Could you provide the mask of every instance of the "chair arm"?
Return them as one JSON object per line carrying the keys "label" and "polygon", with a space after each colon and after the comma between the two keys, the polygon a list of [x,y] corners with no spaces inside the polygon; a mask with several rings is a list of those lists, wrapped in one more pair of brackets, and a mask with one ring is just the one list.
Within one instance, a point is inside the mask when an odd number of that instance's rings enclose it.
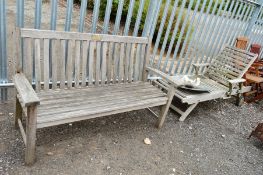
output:
{"label": "chair arm", "polygon": [[14,84],[17,91],[21,98],[22,102],[25,106],[26,107],[34,105],[38,105],[40,104],[40,100],[29,82],[23,73],[16,73],[14,77]]}
{"label": "chair arm", "polygon": [[246,80],[242,78],[238,79],[229,80],[227,81],[231,84],[236,84],[245,82]]}
{"label": "chair arm", "polygon": [[195,70],[195,74],[198,75],[199,75],[199,71],[200,67],[209,67],[210,65],[210,63],[195,63],[193,64],[192,64]]}
{"label": "chair arm", "polygon": [[175,87],[177,87],[178,86],[172,78],[161,71],[154,68],[148,67],[147,65],[146,70],[146,71],[151,72],[157,75],[158,76],[159,76],[167,81],[167,82]]}
{"label": "chair arm", "polygon": [[206,67],[210,66],[210,63],[196,63],[192,64],[194,67]]}

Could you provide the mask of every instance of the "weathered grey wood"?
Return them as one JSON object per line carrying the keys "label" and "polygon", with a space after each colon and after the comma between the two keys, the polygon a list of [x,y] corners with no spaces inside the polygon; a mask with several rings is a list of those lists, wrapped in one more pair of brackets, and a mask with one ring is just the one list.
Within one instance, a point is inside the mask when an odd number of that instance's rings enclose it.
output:
{"label": "weathered grey wood", "polygon": [[69,40],[68,45],[68,51],[67,68],[66,72],[67,76],[67,86],[68,88],[72,88],[73,71],[73,60],[75,48],[75,40]]}
{"label": "weathered grey wood", "polygon": [[159,106],[167,102],[167,98],[165,97],[161,97],[163,98],[158,98],[154,100],[152,99],[144,101],[133,103],[121,105],[122,104],[111,105],[107,108],[100,108],[96,110],[98,111],[91,111],[81,110],[77,112],[69,112],[60,116],[56,115],[51,117],[55,117],[50,119],[53,119],[49,122],[47,118],[44,119],[47,121],[38,121],[38,128],[42,128],[45,127],[50,126],[77,121],[88,119],[115,114],[124,112],[128,112],[134,110],[143,109],[148,107]]}
{"label": "weathered grey wood", "polygon": [[25,38],[27,37],[34,38],[44,38],[55,39],[74,40],[82,40],[106,42],[127,43],[142,43],[147,44],[148,42],[148,38],[144,37],[140,37],[122,36],[114,35],[98,34],[88,33],[70,32],[45,30],[31,29],[21,29],[21,36]]}
{"label": "weathered grey wood", "polygon": [[35,57],[35,81],[36,91],[38,92],[41,88],[41,67],[40,62],[41,58],[40,47],[40,39],[35,39],[34,47]]}
{"label": "weathered grey wood", "polygon": [[93,73],[94,66],[93,68],[94,64],[93,66],[94,60],[94,51],[96,43],[97,42],[92,41],[91,43],[90,41],[89,54],[89,64],[88,62],[89,66],[89,76],[88,74],[89,78],[88,83],[89,86],[93,85],[93,79],[94,71]]}
{"label": "weathered grey wood", "polygon": [[16,57],[15,61],[16,69],[15,73],[17,73],[18,71],[18,73],[22,71],[22,51],[21,53],[22,49],[21,51],[22,43],[21,45],[23,37],[22,39],[21,37],[21,30],[19,28],[15,28],[14,34],[15,36],[15,45],[14,56]]}
{"label": "weathered grey wood", "polygon": [[76,41],[75,56],[75,79],[74,77],[75,83],[75,87],[77,88],[79,87],[80,79],[80,66],[81,66],[80,62],[80,58],[81,54],[80,56],[81,51],[80,49],[81,43],[80,41]]}
{"label": "weathered grey wood", "polygon": [[[36,129],[51,126],[87,119],[104,116],[141,109],[158,106],[163,106],[161,112],[162,124],[168,110],[171,100],[169,96],[160,89],[150,84],[145,77],[144,82],[140,81],[144,75],[149,56],[149,38],[106,35],[71,32],[49,31],[29,29],[20,29],[22,35],[15,39],[18,41],[27,38],[34,41],[34,48],[30,48],[30,44],[26,44],[27,54],[34,51],[35,66],[36,78],[35,83],[36,89],[36,93],[30,84],[22,73],[14,76],[15,87],[18,91],[16,106],[16,125],[20,126],[23,139],[26,144],[26,164],[32,164],[35,160],[36,136]],[[27,117],[26,128],[26,133],[23,129],[21,118],[23,110]],[[171,82],[169,93],[174,92],[175,87]],[[43,66],[40,61],[43,55]],[[162,78],[170,77],[161,74]],[[52,75],[48,74],[52,68]],[[44,85],[44,89],[40,90],[42,85]],[[49,88],[52,81],[52,89]],[[43,48],[41,45],[43,39]]]}
{"label": "weathered grey wood", "polygon": [[129,64],[129,72],[128,79],[129,83],[133,81],[134,69],[134,63],[135,49],[135,44],[132,44],[131,47],[131,52]]}
{"label": "weathered grey wood", "polygon": [[32,55],[33,57],[32,46],[32,39],[30,38],[25,38],[24,42],[25,48],[26,46],[25,57],[24,70],[25,70],[24,72],[29,82],[32,83],[32,74],[33,72],[32,69],[33,71],[32,67],[33,69],[32,63],[33,58]]}
{"label": "weathered grey wood", "polygon": [[138,70],[139,74],[138,76],[140,77],[138,78],[141,82],[142,81],[143,75],[144,65],[145,61],[146,57],[145,59],[146,54],[146,50],[144,49],[146,49],[146,45],[144,44],[141,45],[141,50],[139,62],[139,72]]}
{"label": "weathered grey wood", "polygon": [[118,69],[119,71],[118,66],[118,64],[120,59],[120,55],[118,54],[119,50],[118,51],[119,47],[119,43],[118,45],[117,43],[113,45],[113,51],[114,49],[113,56],[113,78],[112,76],[113,80],[114,85],[115,84],[118,78]]}
{"label": "weathered grey wood", "polygon": [[102,43],[98,42],[96,44],[96,62],[95,66],[96,64],[95,77],[95,85],[97,86],[99,85],[99,81],[101,76],[100,77],[101,73],[100,71],[101,61],[101,44]]}
{"label": "weathered grey wood", "polygon": [[124,83],[126,83],[128,81],[129,77],[129,64],[131,48],[131,44],[126,44],[124,59]]}
{"label": "weathered grey wood", "polygon": [[25,157],[25,161],[27,165],[32,165],[35,161],[36,144],[36,140],[37,118],[37,107],[34,105],[30,105],[32,106],[28,106],[27,111],[27,115],[28,117],[26,127],[26,144]]}
{"label": "weathered grey wood", "polygon": [[107,83],[109,84],[113,76],[112,70],[114,69],[112,69],[113,57],[114,59],[113,54],[113,45],[115,45],[111,42],[110,44],[109,42],[109,47],[108,51],[109,49],[108,56],[107,71]]}
{"label": "weathered grey wood", "polygon": [[44,71],[43,69],[44,77],[44,90],[48,90],[49,88],[49,52],[50,40],[48,39],[44,39],[44,63],[43,67]]}
{"label": "weathered grey wood", "polygon": [[60,54],[59,56],[61,46],[60,45],[60,40],[52,40],[52,58],[51,56],[52,60],[52,89],[57,89],[58,72],[58,61],[60,57]]}
{"label": "weathered grey wood", "polygon": [[18,126],[20,130],[22,137],[23,141],[26,147],[26,134],[23,127],[21,120],[22,119],[18,119]]}
{"label": "weathered grey wood", "polygon": [[35,105],[40,104],[40,101],[32,87],[29,83],[24,74],[23,73],[19,73],[14,75],[14,81],[15,87],[17,91],[21,97],[22,100],[26,107],[31,105]]}
{"label": "weathered grey wood", "polygon": [[195,104],[191,104],[187,109],[181,116],[179,119],[179,121],[184,121],[186,118],[197,105],[199,103],[193,103]]}
{"label": "weathered grey wood", "polygon": [[59,63],[60,67],[60,88],[63,89],[65,88],[66,72],[66,70],[65,63],[67,50],[66,49],[66,40],[62,40],[60,41],[61,43],[61,58],[59,59],[60,65]]}
{"label": "weathered grey wood", "polygon": [[[199,77],[201,81],[201,85],[211,91],[208,93],[199,93],[201,94],[192,93],[189,91],[181,89],[176,89],[174,96],[180,99],[182,103],[187,103],[189,106],[186,111],[182,111],[176,106],[171,105],[171,108],[178,112],[181,116],[179,120],[184,121],[185,119],[196,106],[200,102],[221,98],[225,99],[230,98],[231,95],[235,95],[240,96],[240,93],[248,89],[244,88],[240,85],[245,81],[242,78],[244,74],[255,60],[257,55],[232,47],[228,46],[221,51],[218,56],[216,56],[203,75],[201,75],[197,72],[196,75],[188,77],[193,78]],[[165,78],[168,83],[164,83],[165,81],[160,80],[160,83],[158,85],[162,84],[161,87],[167,90],[169,85],[173,80],[176,85],[176,81],[183,78],[180,76],[172,76],[169,78]],[[154,70],[153,73],[157,74],[163,78],[162,73]],[[237,84],[242,88],[234,89],[232,84]],[[201,65],[195,65],[198,71],[199,68],[199,67],[208,66],[208,65],[203,64]],[[149,68],[150,71],[152,68]]]}
{"label": "weathered grey wood", "polygon": [[124,46],[125,47],[124,43],[121,43],[120,47],[120,51],[119,66],[119,70],[118,83],[122,83],[123,82],[124,74],[124,61],[125,57],[124,48],[125,50]]}
{"label": "weathered grey wood", "polygon": [[138,81],[139,79],[139,74],[140,64],[140,60],[141,54],[140,56],[141,50],[141,46],[142,45],[138,44],[136,50],[135,62],[134,69],[134,81]]}
{"label": "weathered grey wood", "polygon": [[86,86],[86,82],[87,78],[86,79],[87,75],[87,62],[88,54],[89,42],[85,41],[83,41],[82,56],[82,81],[81,86],[84,87]]}
{"label": "weathered grey wood", "polygon": [[146,47],[146,53],[144,58],[143,59],[144,63],[142,64],[144,64],[143,68],[142,72],[143,70],[142,75],[143,73],[142,81],[147,81],[148,75],[147,71],[147,67],[149,64],[150,53],[151,51],[150,52],[151,46],[151,42],[149,41],[148,45]]}
{"label": "weathered grey wood", "polygon": [[166,117],[167,113],[169,109],[173,98],[175,93],[175,88],[172,86],[170,86],[170,87],[167,94],[168,99],[166,104],[161,107],[161,110],[160,115],[158,119],[157,126],[159,128],[161,128],[163,124]]}
{"label": "weathered grey wood", "polygon": [[21,121],[22,117],[22,109],[21,105],[17,96],[16,95],[16,99],[15,114],[15,127],[18,128],[18,120],[20,119]]}
{"label": "weathered grey wood", "polygon": [[102,45],[102,58],[101,73],[101,84],[104,85],[106,80],[106,75],[107,69],[106,65],[107,67],[107,49],[108,45],[105,41]]}

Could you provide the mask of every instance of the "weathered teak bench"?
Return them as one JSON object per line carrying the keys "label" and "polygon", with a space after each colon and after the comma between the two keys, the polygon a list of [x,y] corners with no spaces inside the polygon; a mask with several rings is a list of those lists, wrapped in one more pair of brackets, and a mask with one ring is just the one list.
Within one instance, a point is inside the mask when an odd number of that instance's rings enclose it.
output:
{"label": "weathered teak bench", "polygon": [[[158,88],[147,82],[147,70],[146,66],[148,62],[149,52],[149,42],[147,38],[141,37],[133,37],[71,32],[49,31],[29,29],[17,29],[15,33],[16,43],[17,72],[14,76],[15,87],[17,91],[16,110],[16,126],[19,126],[26,146],[25,158],[26,164],[31,164],[35,161],[36,138],[36,129],[78,121],[141,109],[157,106],[161,106],[160,116],[157,123],[157,127],[161,127],[170,105],[176,88],[171,84],[167,94]],[[22,112],[26,117],[26,130],[23,129]],[[167,81],[171,82],[168,76]],[[20,46],[23,41],[23,47]],[[159,75],[165,78],[165,75]]]}
{"label": "weathered teak bench", "polygon": [[[243,84],[246,81],[242,78],[257,57],[257,55],[234,47],[227,46],[213,59],[211,64],[203,63],[205,64],[194,64],[195,71],[195,75],[189,75],[190,78],[194,79],[197,77],[199,77],[201,81],[201,86],[211,91],[208,93],[197,93],[192,91],[184,90],[178,88],[175,92],[175,98],[179,99],[183,103],[187,105],[186,111],[180,108],[181,105],[180,102],[176,104],[172,104],[171,108],[181,115],[179,120],[184,121],[191,111],[196,107],[198,103],[215,99],[222,98],[224,99],[229,98],[234,95],[237,97],[237,104],[240,105],[244,99],[243,100],[242,94],[246,92],[250,91],[251,87],[244,87]],[[168,85],[164,79],[159,79],[161,80],[156,80],[159,85],[165,89],[167,89]],[[173,80],[175,84],[182,78],[182,75],[178,75],[174,76],[170,76]],[[206,68],[204,73],[200,73],[200,68]]]}

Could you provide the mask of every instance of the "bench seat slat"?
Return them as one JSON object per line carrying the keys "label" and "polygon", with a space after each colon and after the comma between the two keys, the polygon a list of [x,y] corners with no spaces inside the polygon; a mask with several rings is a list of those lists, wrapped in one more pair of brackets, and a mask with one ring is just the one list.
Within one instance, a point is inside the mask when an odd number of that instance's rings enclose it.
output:
{"label": "bench seat slat", "polygon": [[[65,100],[70,101],[74,101],[74,99],[81,98],[87,94],[88,93],[90,94],[90,98],[96,97],[98,98],[113,95],[118,95],[118,92],[120,96],[121,95],[130,91],[140,91],[141,88],[141,91],[155,91],[156,88],[150,87],[136,87],[132,88],[122,88],[124,89],[119,88],[111,91],[111,94],[107,93],[109,92],[104,90],[100,91],[90,91],[81,89],[81,91],[80,92],[72,93],[64,95],[60,95],[60,94],[52,96],[45,97],[41,99],[41,100],[43,104],[48,103],[56,103],[56,101],[61,101]],[[74,94],[74,98],[72,98],[73,96]]]}
{"label": "bench seat slat", "polygon": [[[153,86],[148,83],[144,82],[145,83],[132,83],[129,85],[135,85],[130,87],[121,85],[111,85],[111,89],[119,88],[120,92],[116,91],[115,93],[110,90],[105,90],[106,86],[96,88],[96,93],[101,93],[101,95],[94,94],[95,87],[88,87],[84,89],[77,89],[61,90],[64,91],[73,91],[76,93],[71,93],[71,98],[65,99],[62,98],[61,101],[53,99],[55,103],[54,106],[50,105],[50,101],[41,103],[38,109],[38,115],[37,122],[38,128],[60,124],[92,118],[102,116],[114,114],[120,112],[120,110],[124,112],[132,110],[141,109],[148,107],[163,105],[167,103],[167,98],[166,94],[159,89]],[[80,99],[75,97],[77,91],[86,93],[86,95],[82,95]],[[72,99],[73,97],[75,101],[69,104],[67,100],[68,100]],[[39,93],[38,95],[40,99],[42,99],[42,95],[46,95],[43,93]],[[53,98],[55,97],[52,94],[48,97]],[[46,93],[49,94],[48,90]]]}

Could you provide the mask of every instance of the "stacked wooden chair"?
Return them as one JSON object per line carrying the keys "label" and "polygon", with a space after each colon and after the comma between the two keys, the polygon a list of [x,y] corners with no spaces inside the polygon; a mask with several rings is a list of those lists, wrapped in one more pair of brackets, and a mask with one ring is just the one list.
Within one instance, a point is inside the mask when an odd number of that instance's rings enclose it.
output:
{"label": "stacked wooden chair", "polygon": [[[252,86],[251,91],[248,92],[244,94],[245,98],[245,101],[248,102],[248,103],[257,101],[263,99],[263,62],[259,57],[261,50],[261,45],[257,44],[251,44],[250,51],[252,53],[254,53],[258,55],[258,56],[255,61],[248,70],[244,76],[244,79],[246,79],[245,85],[248,86]],[[246,50],[249,42],[249,39],[246,37],[239,37],[238,39],[237,37],[236,47],[240,48],[241,49]]]}

